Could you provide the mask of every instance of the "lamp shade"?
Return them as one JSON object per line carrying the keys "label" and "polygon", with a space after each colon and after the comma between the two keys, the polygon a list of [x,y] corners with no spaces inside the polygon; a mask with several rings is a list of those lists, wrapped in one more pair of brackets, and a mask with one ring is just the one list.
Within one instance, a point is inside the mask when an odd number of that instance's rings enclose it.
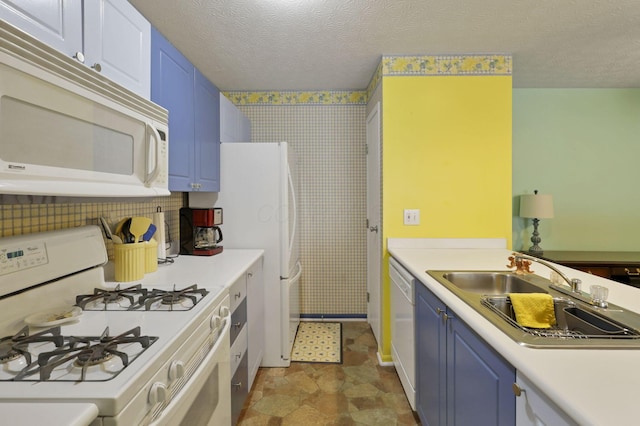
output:
{"label": "lamp shade", "polygon": [[554,214],[553,209],[553,199],[551,194],[526,194],[520,196],[520,211],[519,216],[526,218],[538,218],[536,219],[552,218]]}

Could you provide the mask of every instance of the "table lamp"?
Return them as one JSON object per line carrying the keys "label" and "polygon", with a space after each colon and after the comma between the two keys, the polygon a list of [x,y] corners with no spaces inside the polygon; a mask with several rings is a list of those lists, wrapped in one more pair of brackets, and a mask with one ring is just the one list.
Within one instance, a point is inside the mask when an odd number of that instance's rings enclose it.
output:
{"label": "table lamp", "polygon": [[541,241],[538,231],[539,219],[553,218],[553,202],[552,195],[546,194],[539,194],[536,189],[533,194],[520,195],[520,211],[519,216],[525,218],[532,218],[534,227],[533,234],[530,240],[533,244],[529,250],[529,253],[536,255],[542,255],[543,251],[539,244]]}

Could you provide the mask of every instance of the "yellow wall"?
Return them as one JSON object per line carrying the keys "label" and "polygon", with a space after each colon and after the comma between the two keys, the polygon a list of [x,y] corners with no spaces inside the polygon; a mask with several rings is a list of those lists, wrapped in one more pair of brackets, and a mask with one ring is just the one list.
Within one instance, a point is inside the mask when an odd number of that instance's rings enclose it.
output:
{"label": "yellow wall", "polygon": [[[457,76],[395,76],[383,77],[382,85],[383,149],[383,242],[390,238],[506,238],[510,248],[512,231],[511,170],[511,136],[512,76]],[[390,331],[388,257],[386,245],[383,249],[382,300],[383,340],[381,349],[384,360],[390,360]],[[420,209],[420,226],[403,226],[403,212],[405,208]]]}

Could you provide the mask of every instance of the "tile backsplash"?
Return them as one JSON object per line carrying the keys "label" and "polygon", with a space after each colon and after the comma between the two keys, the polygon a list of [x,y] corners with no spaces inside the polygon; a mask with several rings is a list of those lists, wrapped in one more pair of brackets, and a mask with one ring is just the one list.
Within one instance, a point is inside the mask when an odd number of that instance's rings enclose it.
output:
{"label": "tile backsplash", "polygon": [[[98,199],[83,200],[78,198],[70,199],[62,199],[51,197],[0,195],[0,237],[4,237],[69,228],[87,225],[98,225],[98,219],[102,216],[109,220],[116,221],[120,218],[134,216],[146,216],[150,218],[159,206],[165,214],[167,240],[178,247],[179,241],[179,210],[184,204],[184,193],[175,193],[170,196],[144,199],[137,198],[132,200],[122,199],[105,201]],[[105,238],[109,258],[113,259],[113,244]]]}

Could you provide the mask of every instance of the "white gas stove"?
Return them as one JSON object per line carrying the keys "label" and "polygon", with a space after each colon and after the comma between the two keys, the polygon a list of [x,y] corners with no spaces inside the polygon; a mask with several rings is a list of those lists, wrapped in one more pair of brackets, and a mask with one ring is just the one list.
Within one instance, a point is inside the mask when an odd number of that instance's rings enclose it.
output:
{"label": "white gas stove", "polygon": [[195,411],[190,409],[201,395],[208,395],[207,413],[201,415],[228,425],[230,416],[225,397],[229,390],[229,315],[227,290],[220,287],[208,287],[206,283],[174,282],[148,288],[136,283],[118,284],[105,282],[103,266],[107,259],[100,228],[90,226],[60,231],[0,239],[0,402],[61,403],[89,403],[98,406],[99,418],[93,423],[106,425],[165,424],[189,420]]}

